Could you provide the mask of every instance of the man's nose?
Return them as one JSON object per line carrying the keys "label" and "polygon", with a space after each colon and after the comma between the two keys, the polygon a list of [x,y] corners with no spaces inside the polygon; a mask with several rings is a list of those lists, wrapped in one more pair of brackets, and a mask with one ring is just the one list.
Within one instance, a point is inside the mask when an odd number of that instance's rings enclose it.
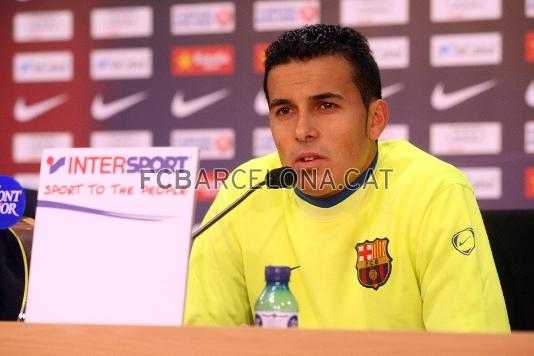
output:
{"label": "man's nose", "polygon": [[315,126],[312,118],[310,114],[304,113],[299,113],[299,114],[295,131],[295,136],[297,141],[304,142],[312,140],[316,138],[318,134],[317,128]]}

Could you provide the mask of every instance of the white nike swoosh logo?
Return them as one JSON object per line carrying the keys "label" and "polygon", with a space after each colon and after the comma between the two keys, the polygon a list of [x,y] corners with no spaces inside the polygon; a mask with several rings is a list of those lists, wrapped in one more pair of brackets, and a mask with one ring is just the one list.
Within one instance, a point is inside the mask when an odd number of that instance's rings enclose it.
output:
{"label": "white nike swoosh logo", "polygon": [[16,121],[21,122],[26,122],[30,121],[48,111],[62,104],[68,100],[68,95],[62,94],[36,103],[31,105],[27,105],[24,98],[18,98],[15,104],[13,113]]}
{"label": "white nike swoosh logo", "polygon": [[444,83],[438,83],[433,90],[431,97],[431,105],[436,110],[446,110],[458,105],[463,102],[484,92],[492,88],[497,84],[497,80],[491,80],[449,93],[444,92]]}
{"label": "white nike swoosh logo", "polygon": [[386,98],[391,96],[399,92],[404,89],[404,84],[402,83],[398,83],[383,88],[382,91],[382,98]]}
{"label": "white nike swoosh logo", "polygon": [[254,103],[254,109],[257,114],[262,116],[270,114],[269,113],[269,107],[263,89],[260,89],[255,98]]}
{"label": "white nike swoosh logo", "polygon": [[185,118],[217,102],[230,95],[230,88],[225,88],[209,94],[208,94],[186,101],[184,99],[184,92],[178,92],[174,95],[171,106],[171,112],[175,117],[180,119]]}
{"label": "white nike swoosh logo", "polygon": [[148,93],[145,91],[136,93],[120,99],[118,99],[108,103],[104,103],[101,93],[94,97],[91,106],[91,114],[94,119],[99,120],[105,120],[131,107],[144,100],[148,97]]}
{"label": "white nike swoosh logo", "polygon": [[534,80],[532,80],[527,88],[525,95],[525,100],[528,106],[534,107]]}

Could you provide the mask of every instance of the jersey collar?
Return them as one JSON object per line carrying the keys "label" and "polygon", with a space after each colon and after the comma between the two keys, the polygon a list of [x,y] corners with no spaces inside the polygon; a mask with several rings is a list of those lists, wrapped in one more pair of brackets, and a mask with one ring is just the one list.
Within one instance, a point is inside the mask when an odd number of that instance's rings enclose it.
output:
{"label": "jersey collar", "polygon": [[353,182],[346,188],[337,193],[332,196],[325,198],[316,198],[309,195],[301,191],[295,187],[294,191],[297,196],[310,204],[320,208],[330,208],[342,202],[346,199],[361,187],[367,180],[376,166],[378,158],[378,148],[375,156],[367,169]]}

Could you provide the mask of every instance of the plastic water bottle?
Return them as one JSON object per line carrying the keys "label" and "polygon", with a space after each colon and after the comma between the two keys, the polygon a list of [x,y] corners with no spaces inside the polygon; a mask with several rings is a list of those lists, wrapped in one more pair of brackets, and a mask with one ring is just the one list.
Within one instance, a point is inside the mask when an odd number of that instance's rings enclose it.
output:
{"label": "plastic water bottle", "polygon": [[255,325],[270,328],[289,328],[298,327],[298,305],[296,300],[290,290],[288,285],[290,278],[291,268],[287,266],[265,266],[265,272],[266,286],[256,302],[255,309]]}

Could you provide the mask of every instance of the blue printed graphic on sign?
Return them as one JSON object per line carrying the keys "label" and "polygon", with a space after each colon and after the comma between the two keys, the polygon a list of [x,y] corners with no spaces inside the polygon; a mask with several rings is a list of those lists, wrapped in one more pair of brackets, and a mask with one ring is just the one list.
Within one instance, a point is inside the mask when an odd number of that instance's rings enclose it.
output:
{"label": "blue printed graphic on sign", "polygon": [[17,223],[23,216],[25,208],[25,194],[23,189],[17,181],[8,176],[0,176],[0,229],[6,229]]}

